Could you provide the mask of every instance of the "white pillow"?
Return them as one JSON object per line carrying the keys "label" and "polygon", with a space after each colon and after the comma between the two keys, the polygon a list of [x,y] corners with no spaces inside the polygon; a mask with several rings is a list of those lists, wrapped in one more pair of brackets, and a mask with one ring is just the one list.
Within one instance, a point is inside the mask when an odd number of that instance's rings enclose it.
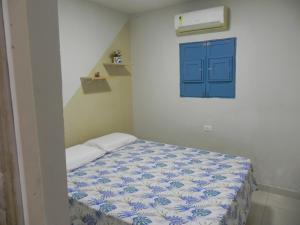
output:
{"label": "white pillow", "polygon": [[76,169],[103,156],[106,152],[104,150],[84,145],[77,145],[66,149],[66,163],[67,169],[68,171]]}
{"label": "white pillow", "polygon": [[136,141],[137,139],[135,136],[123,133],[111,133],[113,134],[106,135],[98,138],[92,139],[90,140],[85,143],[84,144],[88,146],[97,147],[97,148],[105,150],[107,152],[111,152],[121,147],[132,143]]}

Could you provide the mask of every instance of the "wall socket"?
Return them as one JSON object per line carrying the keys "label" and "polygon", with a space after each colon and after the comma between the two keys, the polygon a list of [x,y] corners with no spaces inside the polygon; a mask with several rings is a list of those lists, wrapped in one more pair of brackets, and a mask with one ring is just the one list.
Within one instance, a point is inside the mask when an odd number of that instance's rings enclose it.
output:
{"label": "wall socket", "polygon": [[206,132],[211,132],[213,130],[213,126],[211,125],[204,125],[203,127],[203,131]]}

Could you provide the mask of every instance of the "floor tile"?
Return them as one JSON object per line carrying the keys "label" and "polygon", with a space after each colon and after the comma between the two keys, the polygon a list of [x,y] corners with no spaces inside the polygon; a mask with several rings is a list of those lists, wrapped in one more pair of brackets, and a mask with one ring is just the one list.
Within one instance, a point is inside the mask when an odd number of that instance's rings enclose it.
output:
{"label": "floor tile", "polygon": [[268,192],[261,191],[257,191],[253,193],[252,198],[252,202],[259,204],[266,204],[269,194]]}
{"label": "floor tile", "polygon": [[251,208],[246,225],[261,225],[266,204],[268,197],[268,192],[258,191],[253,193],[252,200]]}
{"label": "floor tile", "polygon": [[[267,205],[273,208],[283,209],[286,210],[291,211],[295,211],[299,213],[300,216],[300,200],[288,197],[282,196],[283,195],[274,194],[270,193],[268,198],[267,201]],[[300,222],[299,223],[300,225]]]}
{"label": "floor tile", "polygon": [[299,219],[299,213],[298,213],[295,211],[293,211],[267,206],[265,209],[263,216],[263,219],[261,225],[298,225],[300,224]]}
{"label": "floor tile", "polygon": [[255,203],[252,203],[252,206],[250,212],[248,216],[247,223],[246,225],[260,225],[263,218],[264,210],[265,206],[264,205],[260,205]]}
{"label": "floor tile", "polygon": [[252,200],[252,206],[249,215],[248,220],[246,225],[300,225],[300,200],[284,196],[277,194],[270,193],[268,192],[258,191],[253,193]]}

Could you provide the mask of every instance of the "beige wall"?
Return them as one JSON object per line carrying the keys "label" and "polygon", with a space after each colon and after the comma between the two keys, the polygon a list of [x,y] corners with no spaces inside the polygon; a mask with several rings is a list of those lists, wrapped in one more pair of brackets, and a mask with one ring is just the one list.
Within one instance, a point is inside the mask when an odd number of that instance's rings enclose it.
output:
{"label": "beige wall", "polygon": [[[87,140],[92,138],[101,136],[110,133],[119,131],[120,132],[132,133],[132,92],[130,49],[130,39],[129,26],[127,23],[111,43],[111,44],[99,61],[87,76],[93,76],[96,72],[100,72],[101,76],[106,76],[108,80],[92,81],[82,82],[81,86],[65,107],[64,110],[65,132],[66,147],[82,143]],[[110,55],[115,49],[118,49],[122,52],[124,63],[129,65],[125,67],[105,66],[102,63],[111,63]]]}
{"label": "beige wall", "polygon": [[[64,108],[65,144],[66,147],[82,143],[89,139],[118,131],[123,132],[132,133],[132,93],[130,49],[130,32],[128,22],[129,15],[106,8],[94,2],[82,0],[59,0],[59,17],[61,54]],[[125,67],[104,67],[103,63],[111,62],[110,55],[113,51],[118,49],[121,50],[125,63],[129,65]],[[103,76],[110,76],[107,80],[87,82],[81,82],[81,77],[93,76],[97,71]]]}
{"label": "beige wall", "polygon": [[[92,138],[101,136],[116,131],[132,133],[132,97],[130,47],[130,32],[128,22],[129,15],[106,8],[94,2],[82,0],[59,0],[60,47],[62,58],[62,71],[63,89],[64,109],[65,143],[66,147],[82,143],[87,140]],[[125,67],[104,67],[103,63],[111,62],[110,55],[113,51],[118,49],[121,50],[125,63],[129,65]],[[84,77],[93,76],[97,71],[103,76],[110,76],[107,80],[87,82],[81,82],[79,78]]]}
{"label": "beige wall", "polygon": [[80,77],[88,75],[90,72],[103,56],[125,24],[128,22],[128,15],[123,13],[118,12],[102,6],[94,2],[83,0],[58,0],[59,17],[60,37],[61,67],[62,67],[63,97],[64,107],[66,105],[77,91],[81,84],[80,81]]}
{"label": "beige wall", "polygon": [[[255,172],[259,182],[268,185],[275,186],[300,192],[299,162],[300,158],[300,119],[299,71],[300,35],[300,2],[296,0],[283,1],[279,0],[243,0],[239,1],[231,0],[212,0],[208,1],[196,1],[132,17],[132,50],[133,62],[134,130],[135,134],[143,138],[182,145],[199,147],[248,157],[253,160]],[[179,43],[222,38],[237,37],[237,64],[236,99],[216,99],[179,98]],[[176,37],[174,27],[174,15],[199,9],[222,5],[228,5],[231,9],[231,26],[230,31],[180,37]],[[203,125],[213,125],[213,132],[204,132]]]}

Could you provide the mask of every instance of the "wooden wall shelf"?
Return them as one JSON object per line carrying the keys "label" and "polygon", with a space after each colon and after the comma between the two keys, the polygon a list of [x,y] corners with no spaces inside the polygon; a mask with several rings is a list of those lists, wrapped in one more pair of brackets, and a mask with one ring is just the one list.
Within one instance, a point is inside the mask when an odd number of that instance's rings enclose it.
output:
{"label": "wooden wall shelf", "polygon": [[80,79],[83,81],[95,81],[104,80],[108,79],[108,76],[102,76],[98,77],[81,77]]}
{"label": "wooden wall shelf", "polygon": [[108,63],[103,63],[104,66],[129,66],[129,64],[125,64],[121,63],[123,64]]}
{"label": "wooden wall shelf", "polygon": [[110,76],[129,76],[131,75],[130,68],[131,65],[130,64],[126,64],[122,63],[121,64],[109,63],[103,63],[104,66],[107,72]]}

